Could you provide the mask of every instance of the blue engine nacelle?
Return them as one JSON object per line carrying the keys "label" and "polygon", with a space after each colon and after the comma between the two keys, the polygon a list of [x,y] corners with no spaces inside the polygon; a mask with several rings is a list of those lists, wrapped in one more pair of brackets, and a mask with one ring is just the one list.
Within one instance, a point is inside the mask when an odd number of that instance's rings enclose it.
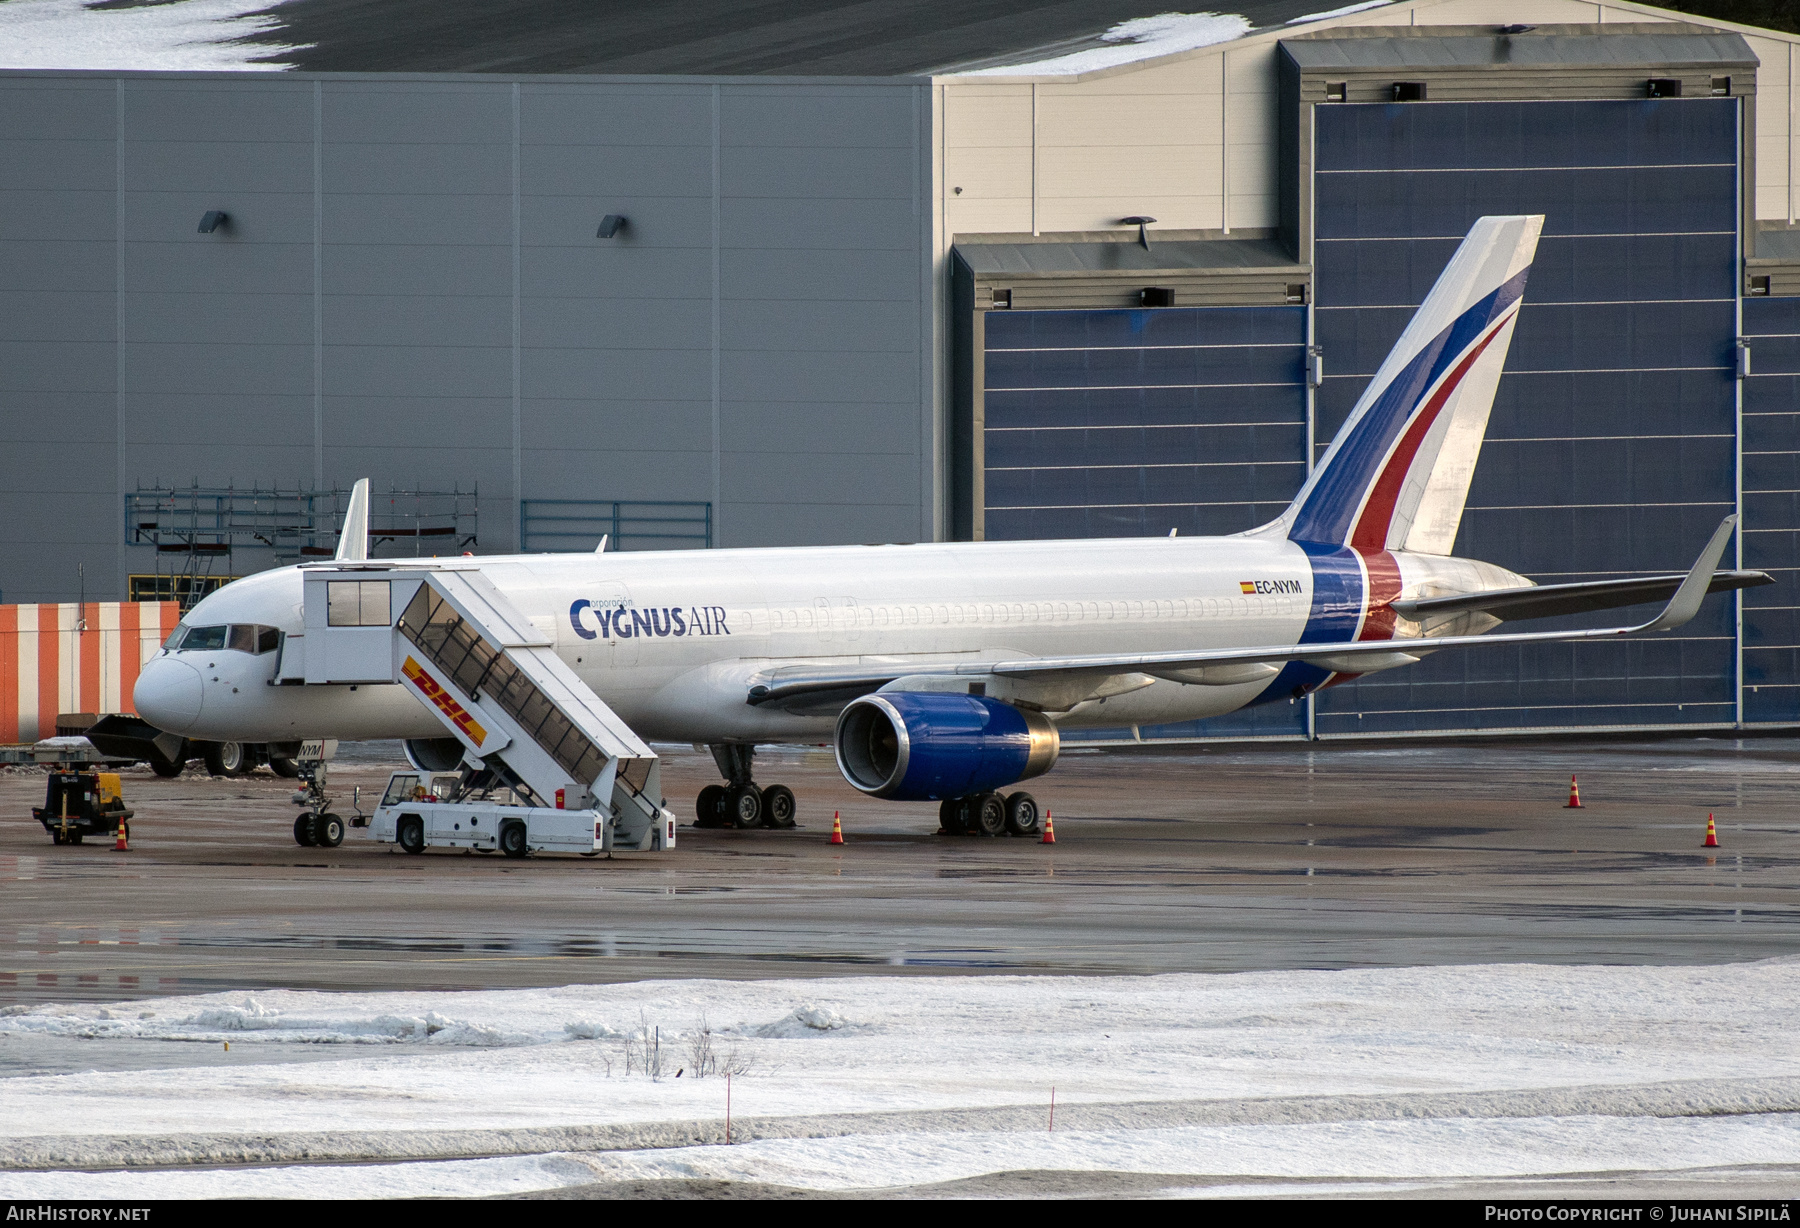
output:
{"label": "blue engine nacelle", "polygon": [[1059,732],[1046,716],[982,696],[933,692],[884,692],[857,698],[842,711],[835,729],[836,760],[845,779],[864,793],[891,800],[936,800],[960,797],[995,789],[1045,773],[1053,765],[1059,750]]}

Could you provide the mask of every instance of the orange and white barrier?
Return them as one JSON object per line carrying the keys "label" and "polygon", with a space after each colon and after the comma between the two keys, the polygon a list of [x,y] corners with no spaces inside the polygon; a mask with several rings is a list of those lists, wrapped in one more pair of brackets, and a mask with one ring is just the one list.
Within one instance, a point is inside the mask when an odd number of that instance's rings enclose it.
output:
{"label": "orange and white barrier", "polygon": [[180,619],[179,605],[174,602],[98,602],[90,603],[0,605],[0,743],[28,743],[55,735],[57,716],[62,713],[133,713],[132,693],[141,665],[158,650]]}

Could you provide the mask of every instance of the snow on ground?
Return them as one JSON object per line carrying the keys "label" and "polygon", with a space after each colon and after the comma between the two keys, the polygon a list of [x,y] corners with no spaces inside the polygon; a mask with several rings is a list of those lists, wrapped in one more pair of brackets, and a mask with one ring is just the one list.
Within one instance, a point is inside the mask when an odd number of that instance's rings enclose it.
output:
{"label": "snow on ground", "polygon": [[343,1044],[346,1061],[64,1075],[6,1080],[0,1136],[340,1129],[503,1128],[714,1118],[724,1113],[721,1081],[626,1075],[627,1038],[659,1029],[668,1075],[684,1068],[701,1022],[750,1066],[735,1088],[738,1115],[920,1110],[1045,1103],[1052,1085],[1063,1102],[1473,1091],[1800,1075],[1790,1022],[1800,1010],[1800,959],[1711,967],[1623,968],[1520,965],[1103,978],[987,977],[645,982],[552,989],[447,993],[232,993],[98,1006],[10,1008],[0,1032],[220,1044]]}
{"label": "snow on ground", "polygon": [[[1439,1183],[1552,1174],[1674,1171],[1749,1165],[1789,1166],[1800,1151],[1800,1114],[1776,1114],[1745,1118],[1622,1119],[1605,1117],[1401,1121],[1100,1132],[866,1134],[846,1138],[765,1140],[739,1145],[370,1165],[323,1165],[132,1172],[0,1173],[0,1199],[97,1199],[473,1197],[510,1194],[603,1182],[704,1179],[788,1186],[823,1191],[889,1188],[969,1179],[996,1172],[1043,1171],[1178,1174],[1186,1178],[1349,1178],[1372,1182]],[[1279,1193],[1227,1185],[1216,1194]]]}
{"label": "snow on ground", "polygon": [[[765,1138],[731,1147],[654,1146],[639,1134],[620,1135],[613,1151],[419,1163],[106,1175],[0,1173],[0,1197],[199,1196],[216,1193],[495,1193],[591,1181],[696,1176],[831,1188],[915,1184],[1020,1168],[1084,1168],[1226,1176],[1412,1178],[1776,1163],[1800,1154],[1800,1117],[1787,1115],[1800,1065],[1790,1026],[1800,1006],[1800,958],[1712,967],[1635,968],[1510,965],[1139,977],[878,977],[750,982],[677,981],[468,993],[235,993],[86,1006],[11,1008],[0,1014],[0,1034],[169,1041],[170,1069],[18,1077],[0,1081],[0,1157],[123,1135],[116,1159],[131,1163],[131,1139],[181,1139],[227,1140],[328,1133],[336,1150],[293,1152],[328,1159],[449,1156],[569,1147],[566,1141],[477,1148],[447,1132],[719,1122],[726,1108],[724,1080],[692,1077],[694,1041],[704,1021],[716,1050],[741,1064],[732,1086],[735,1119],[1024,1106],[1047,1113],[1051,1087],[1064,1114],[1089,1104],[1207,1101],[1243,1106],[1258,1097],[1323,1097],[1307,1116],[1144,1120],[1137,1129],[1063,1119],[1054,1136],[1013,1120],[993,1125],[886,1119],[833,1127],[835,1137]],[[188,1046],[230,1044],[236,1054],[303,1044],[341,1046],[342,1061],[183,1067]],[[1505,1093],[1505,1113],[1371,1112],[1333,1098]],[[1679,1082],[1720,1099],[1676,1116],[1628,1104],[1634,1088]],[[626,1065],[660,1032],[665,1072],[656,1080]],[[381,1150],[366,1140],[405,1137],[408,1150]]]}
{"label": "snow on ground", "polygon": [[236,41],[279,27],[275,17],[250,15],[265,11],[281,0],[163,0],[159,3],[115,8],[93,8],[91,0],[0,0],[0,69],[42,69],[196,71],[287,68],[286,64],[261,62],[299,48]]}
{"label": "snow on ground", "polygon": [[1000,77],[1074,75],[1195,49],[1240,38],[1251,30],[1250,22],[1241,15],[1207,12],[1191,14],[1171,12],[1117,23],[1098,37],[1107,46],[1087,48],[1029,63],[997,66],[956,74],[971,77]]}

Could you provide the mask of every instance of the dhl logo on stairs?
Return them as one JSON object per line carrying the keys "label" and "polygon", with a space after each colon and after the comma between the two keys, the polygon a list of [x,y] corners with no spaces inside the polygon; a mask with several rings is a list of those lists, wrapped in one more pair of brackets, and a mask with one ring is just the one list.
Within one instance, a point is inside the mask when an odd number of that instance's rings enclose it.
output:
{"label": "dhl logo on stairs", "polygon": [[486,730],[431,676],[409,655],[402,666],[403,675],[460,730],[479,747],[486,741]]}

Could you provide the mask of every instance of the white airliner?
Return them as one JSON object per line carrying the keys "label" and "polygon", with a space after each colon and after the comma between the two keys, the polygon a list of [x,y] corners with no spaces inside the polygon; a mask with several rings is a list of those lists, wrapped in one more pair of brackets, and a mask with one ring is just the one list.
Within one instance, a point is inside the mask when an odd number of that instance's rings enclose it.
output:
{"label": "white airliner", "polygon": [[[1498,565],[1450,556],[1543,221],[1539,216],[1496,216],[1477,221],[1291,505],[1270,524],[1234,536],[507,556],[466,559],[530,620],[584,684],[644,739],[709,744],[728,783],[702,792],[701,824],[791,824],[793,793],[752,781],[756,744],[834,740],[844,777],[873,797],[941,801],[947,827],[1031,829],[1037,803],[1005,788],[1051,767],[1064,729],[1153,725],[1219,716],[1256,703],[1286,703],[1341,679],[1412,664],[1434,650],[1667,631],[1691,619],[1706,593],[1770,582],[1761,572],[1715,572],[1736,521],[1726,518],[1689,573],[1540,587]],[[196,604],[135,686],[137,711],[159,729],[197,739],[284,744],[306,738],[405,739],[416,766],[453,769],[465,750],[409,685],[274,685],[279,651],[257,651],[303,631],[302,564],[238,580]],[[1503,622],[1667,600],[1659,615],[1638,625],[1569,632],[1484,634]],[[366,494],[347,518],[339,560],[366,558]]]}

